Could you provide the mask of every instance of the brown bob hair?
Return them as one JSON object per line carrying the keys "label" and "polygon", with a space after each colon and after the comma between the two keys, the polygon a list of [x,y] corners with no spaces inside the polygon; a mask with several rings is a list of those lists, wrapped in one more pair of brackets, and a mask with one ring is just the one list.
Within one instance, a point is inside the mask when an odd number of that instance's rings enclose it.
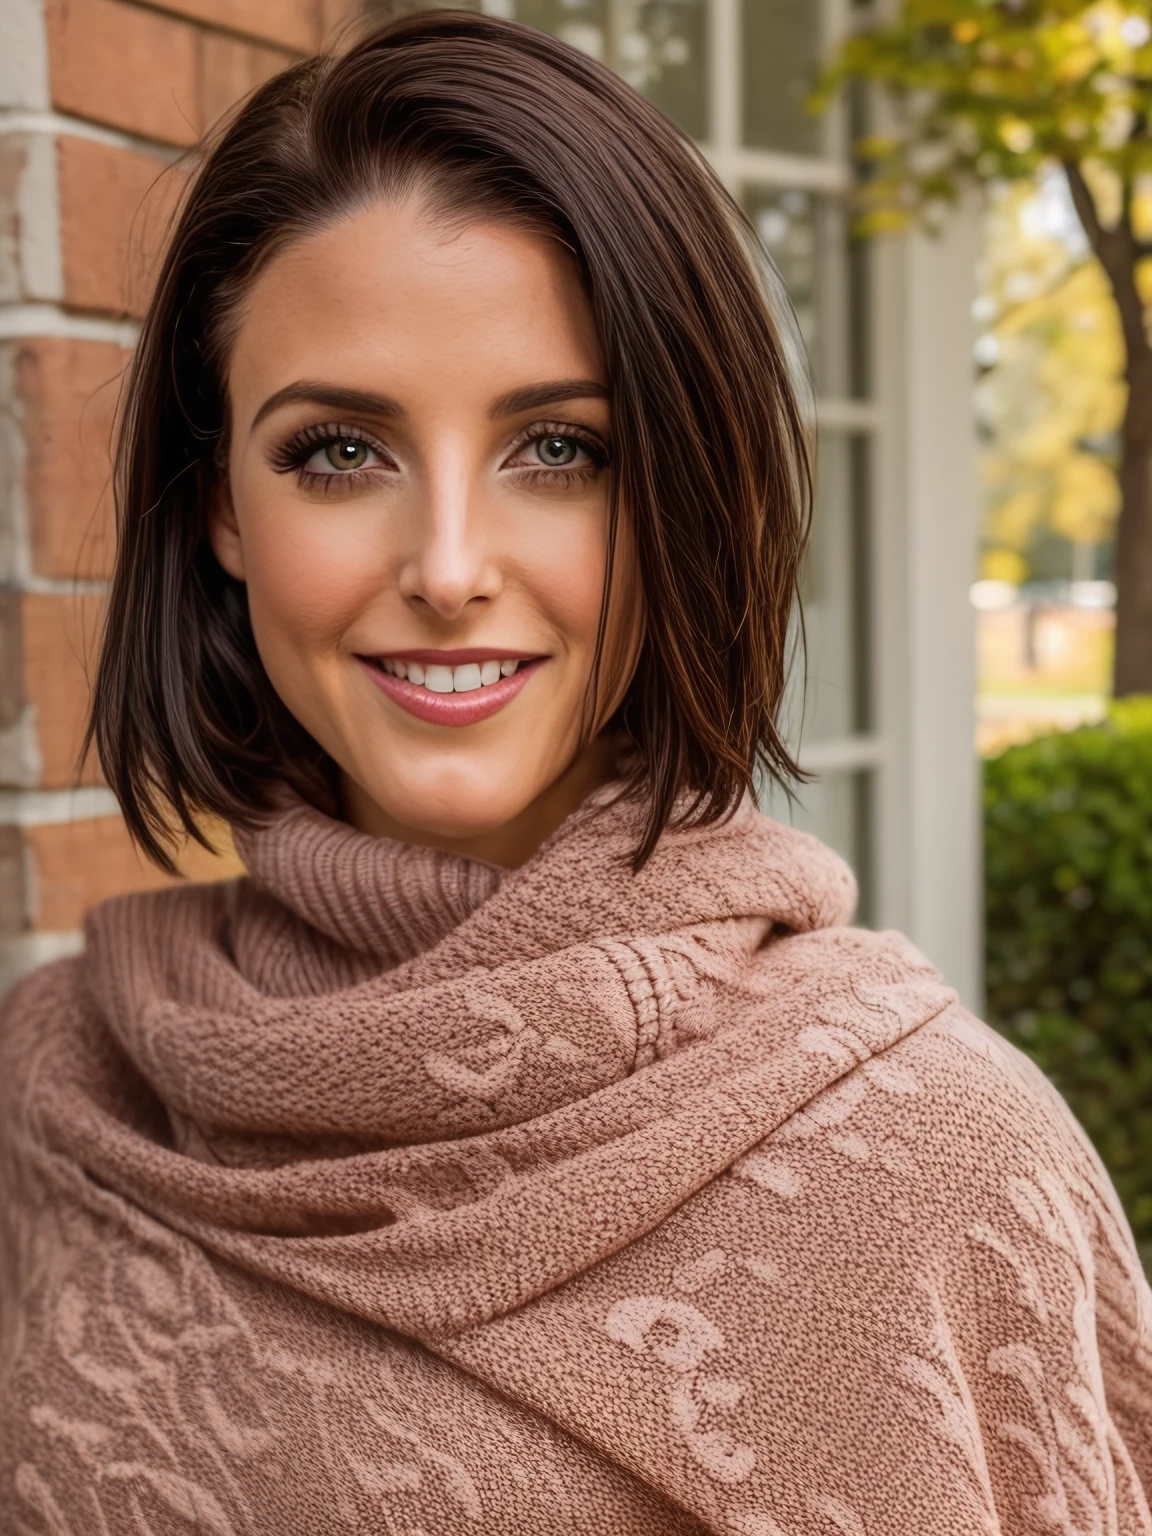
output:
{"label": "brown bob hair", "polygon": [[612,508],[626,507],[637,547],[647,625],[637,672],[615,722],[634,743],[627,791],[645,807],[637,868],[671,820],[700,824],[724,818],[762,771],[786,787],[799,773],[777,727],[812,492],[807,429],[749,225],[690,141],[610,70],[542,32],[481,14],[435,11],[374,28],[340,51],[296,64],[257,90],[210,139],[175,224],[126,386],[115,467],[118,549],[88,731],[135,840],[157,864],[173,868],[173,816],[202,843],[201,815],[246,825],[270,809],[283,782],[325,809],[338,807],[335,767],[282,704],[263,670],[249,622],[244,588],[219,567],[206,537],[209,503],[226,459],[228,341],[246,290],[262,267],[291,241],[335,221],[374,198],[420,188],[454,215],[509,219],[553,234],[576,255],[609,367],[614,443]]}

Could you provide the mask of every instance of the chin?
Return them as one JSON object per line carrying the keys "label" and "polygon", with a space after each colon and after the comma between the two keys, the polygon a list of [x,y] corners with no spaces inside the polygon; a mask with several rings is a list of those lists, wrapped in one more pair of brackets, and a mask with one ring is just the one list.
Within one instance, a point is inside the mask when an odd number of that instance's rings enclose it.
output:
{"label": "chin", "polygon": [[531,788],[520,794],[509,794],[506,785],[496,786],[471,776],[467,783],[441,789],[431,794],[426,781],[421,791],[414,786],[397,795],[394,785],[374,796],[376,802],[392,819],[422,836],[466,841],[494,833],[514,820],[530,805],[535,797]]}
{"label": "chin", "polygon": [[514,812],[509,816],[486,814],[476,807],[464,806],[450,812],[438,813],[432,812],[414,817],[411,813],[403,821],[413,831],[424,836],[451,840],[464,843],[497,832],[511,821],[518,812]]}

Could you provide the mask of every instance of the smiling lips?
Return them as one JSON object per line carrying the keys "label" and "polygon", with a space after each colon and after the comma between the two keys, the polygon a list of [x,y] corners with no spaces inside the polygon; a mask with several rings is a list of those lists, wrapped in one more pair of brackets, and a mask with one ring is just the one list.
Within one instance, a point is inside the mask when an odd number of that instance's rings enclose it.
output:
{"label": "smiling lips", "polygon": [[490,717],[515,698],[547,658],[522,654],[495,653],[473,649],[452,651],[412,651],[383,656],[359,656],[372,679],[388,697],[410,713],[433,724],[468,725]]}

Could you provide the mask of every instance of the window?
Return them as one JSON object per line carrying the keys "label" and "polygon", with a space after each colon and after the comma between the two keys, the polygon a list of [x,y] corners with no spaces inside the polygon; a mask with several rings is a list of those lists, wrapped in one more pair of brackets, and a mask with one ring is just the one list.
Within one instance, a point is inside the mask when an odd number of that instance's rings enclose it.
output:
{"label": "window", "polygon": [[804,111],[804,101],[824,53],[824,19],[820,0],[748,0],[743,7],[743,140],[749,147],[809,155],[820,154],[823,125]]}
{"label": "window", "polygon": [[787,287],[810,360],[819,405],[820,443],[818,503],[804,592],[808,661],[807,687],[788,706],[789,729],[804,764],[819,776],[790,805],[782,795],[769,796],[770,812],[812,830],[850,860],[861,882],[861,917],[873,911],[873,781],[884,753],[873,729],[870,494],[876,413],[868,400],[866,256],[850,241],[844,196],[852,180],[839,124],[808,114],[804,101],[830,36],[836,0],[484,0],[484,9],[544,28],[610,64],[695,136],[752,220]]}
{"label": "window", "polygon": [[486,0],[482,9],[544,29],[608,64],[699,140],[707,134],[708,52],[707,0]]}

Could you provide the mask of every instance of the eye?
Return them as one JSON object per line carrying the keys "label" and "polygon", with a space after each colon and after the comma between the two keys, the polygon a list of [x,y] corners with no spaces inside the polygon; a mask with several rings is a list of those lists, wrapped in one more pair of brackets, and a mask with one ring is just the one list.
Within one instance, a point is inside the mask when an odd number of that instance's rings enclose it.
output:
{"label": "eye", "polygon": [[272,444],[269,449],[269,464],[278,473],[295,475],[302,487],[317,493],[334,493],[343,481],[347,490],[379,484],[382,476],[395,476],[399,467],[385,445],[373,439],[362,429],[352,424],[335,421],[327,424],[316,423],[308,425],[285,442]]}
{"label": "eye", "polygon": [[303,467],[308,472],[319,474],[354,471],[366,466],[371,458],[377,457],[371,447],[361,439],[352,437],[333,438],[317,449],[308,459]]}
{"label": "eye", "polygon": [[593,476],[608,463],[608,454],[604,446],[590,434],[558,424],[537,424],[526,430],[512,447],[511,454],[504,467],[515,472],[524,479],[554,486]]}
{"label": "eye", "polygon": [[535,454],[540,463],[550,468],[564,468],[572,465],[583,450],[581,445],[575,438],[558,434],[554,434],[536,439],[529,447],[535,450]]}

